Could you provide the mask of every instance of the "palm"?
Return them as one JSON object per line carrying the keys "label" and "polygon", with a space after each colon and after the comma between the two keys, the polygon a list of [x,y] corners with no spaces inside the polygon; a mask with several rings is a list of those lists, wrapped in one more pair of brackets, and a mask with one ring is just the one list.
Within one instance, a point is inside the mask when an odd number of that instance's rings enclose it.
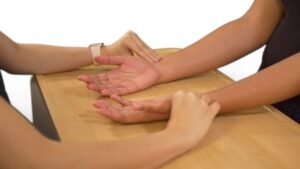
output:
{"label": "palm", "polygon": [[102,56],[97,58],[97,61],[102,64],[116,64],[120,65],[119,67],[110,71],[96,75],[81,75],[78,79],[87,83],[87,87],[92,90],[98,91],[103,95],[110,95],[115,94],[122,95],[127,94],[141,90],[149,87],[153,85],[158,78],[158,73],[151,63],[139,58],[119,56],[115,56],[111,57]]}
{"label": "palm", "polygon": [[121,97],[116,95],[111,95],[112,99],[113,99],[120,104],[113,104],[107,101],[103,100],[98,100],[94,105],[98,110],[99,114],[103,115],[117,122],[129,124],[130,123],[137,123],[155,121],[168,119],[169,118],[170,108],[170,102],[167,98],[163,98],[155,100],[146,100],[134,102],[132,102]]}

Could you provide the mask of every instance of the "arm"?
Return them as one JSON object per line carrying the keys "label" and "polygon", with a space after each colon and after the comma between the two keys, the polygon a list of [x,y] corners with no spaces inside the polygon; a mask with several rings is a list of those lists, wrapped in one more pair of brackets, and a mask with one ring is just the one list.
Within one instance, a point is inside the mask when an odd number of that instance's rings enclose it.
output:
{"label": "arm", "polygon": [[[221,112],[230,112],[260,105],[269,104],[275,103],[292,97],[300,94],[300,71],[299,67],[300,59],[300,53],[298,53],[284,60],[261,71],[251,76],[226,87],[207,93],[208,96],[217,101],[221,104],[222,108]],[[238,104],[236,103],[238,99]]]}
{"label": "arm", "polygon": [[99,64],[112,64],[121,65],[117,68],[99,75],[84,75],[79,78],[86,83],[89,89],[97,91],[104,95],[110,95],[114,94],[123,95],[131,93],[145,89],[153,85],[193,75],[193,74],[203,72],[214,69],[231,62],[264,45],[273,32],[283,15],[283,6],[281,0],[255,0],[254,4],[244,16],[219,28],[194,44],[184,49],[164,57],[161,61],[150,65],[140,60],[131,58],[125,59],[121,62],[116,60],[112,60],[107,57],[105,58],[98,59]]}
{"label": "arm", "polygon": [[[222,88],[206,93],[204,94],[221,104],[221,108],[220,113],[232,112],[261,105],[271,104],[296,96],[300,94],[300,71],[299,67],[300,59],[300,52],[267,68],[249,77]],[[155,99],[136,101],[131,101],[123,98],[117,95],[111,95],[111,98],[121,104],[119,105],[114,105],[104,100],[99,100],[93,105],[99,110],[99,114],[103,115],[115,121],[123,123],[130,123],[147,122],[168,119],[171,111],[172,103],[172,96],[167,96]],[[109,111],[113,109],[116,110],[113,114]]]}
{"label": "arm", "polygon": [[156,83],[161,83],[189,76],[200,72],[204,72],[227,64],[240,58],[265,44],[273,32],[283,15],[283,6],[281,0],[255,0],[255,1],[247,13],[240,18],[224,25],[190,46],[166,57],[162,61],[154,64],[159,72],[160,78]]}
{"label": "arm", "polygon": [[[214,117],[219,109],[219,105],[210,101],[208,98],[189,93],[185,94],[181,92],[175,98],[173,102],[172,117],[166,129],[156,133],[137,138],[125,140],[105,142],[81,143],[60,143],[48,140],[35,130],[34,128],[0,97],[0,150],[0,168],[13,169],[33,169],[37,168],[50,169],[66,168],[83,169],[89,168],[90,169],[108,168],[112,169],[117,168],[127,169],[131,168],[148,169],[155,168],[196,146],[206,133]],[[182,118],[185,113],[190,114]],[[184,106],[181,105],[184,100],[185,102]]]}
{"label": "arm", "polygon": [[[16,43],[0,32],[0,60],[1,58],[0,68],[8,71],[14,73],[23,73],[42,74],[58,72],[71,70],[77,68],[90,65],[93,63],[91,58],[89,49],[86,47],[62,47],[46,45],[30,44],[20,44]],[[111,45],[102,48],[102,54],[105,55],[115,56],[116,55],[130,55],[137,54],[149,60],[153,60],[157,59],[155,54],[133,31],[129,31],[120,39]]]}

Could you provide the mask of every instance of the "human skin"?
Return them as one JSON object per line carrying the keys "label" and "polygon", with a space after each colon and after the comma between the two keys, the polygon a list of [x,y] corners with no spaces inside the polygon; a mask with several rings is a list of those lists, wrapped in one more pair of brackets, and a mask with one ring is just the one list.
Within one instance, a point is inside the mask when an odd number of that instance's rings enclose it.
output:
{"label": "human skin", "polygon": [[[181,50],[163,58],[160,62],[150,65],[145,64],[142,71],[131,71],[129,77],[125,69],[116,69],[97,76],[101,77],[104,75],[107,77],[105,81],[95,78],[91,80],[92,75],[85,77],[86,83],[91,86],[98,86],[93,88],[102,94],[115,98],[117,97],[112,95],[123,95],[145,89],[153,85],[187,77],[214,69],[232,62],[265,45],[284,15],[284,8],[281,0],[255,0],[249,10],[241,17],[220,27],[195,43]],[[220,113],[231,112],[265,104],[270,104],[290,98],[299,94],[300,75],[297,63],[299,63],[300,53],[296,54],[253,75],[229,85],[206,94],[214,100],[220,103],[222,107]],[[146,122],[156,120],[167,119],[170,111],[170,96],[166,96],[157,100],[150,100],[134,102],[129,103],[123,99],[114,99],[122,105],[110,105],[104,101],[99,101],[94,104],[99,109],[99,113],[105,115],[114,120],[125,123],[129,122]],[[145,84],[139,83],[136,79],[148,79],[153,79]],[[131,104],[140,104],[141,109],[134,108]],[[114,114],[110,113],[112,108],[116,110]],[[118,64],[122,65],[122,63],[113,62],[110,64]],[[131,113],[124,113],[124,111],[128,112],[129,109],[132,109]],[[118,85],[114,82],[118,81]],[[235,104],[238,100],[239,104]],[[122,84],[122,81],[127,83]],[[115,72],[119,73],[117,76]]]}
{"label": "human skin", "polygon": [[118,141],[97,141],[85,143],[73,142],[57,142],[49,139],[43,136],[13,108],[0,96],[0,126],[0,149],[0,168],[13,169],[63,169],[67,168],[78,169],[97,169],[101,168],[118,169],[130,169],[134,168],[145,169],[149,169],[156,168],[169,161],[175,157],[197,146],[207,132],[215,116],[220,108],[218,103],[212,101],[208,97],[189,92],[177,92],[172,99],[172,111],[170,120],[166,128],[161,131],[136,138]]}
{"label": "human skin", "polygon": [[[5,70],[11,73],[32,74],[45,74],[66,71],[81,67],[86,66],[93,64],[90,52],[88,47],[63,47],[46,45],[34,44],[23,44],[17,43],[7,37],[4,33],[0,32],[0,68]],[[124,56],[137,55],[152,62],[159,61],[160,58],[157,55],[146,43],[142,41],[136,33],[129,31],[123,36],[118,40],[112,44],[106,46],[101,49],[102,54],[106,56],[106,57],[111,56],[120,55]]]}
{"label": "human skin", "polygon": [[[67,168],[78,169],[92,169],[96,168],[125,169],[137,168],[142,169],[150,169],[155,168],[169,161],[175,157],[195,147],[201,140],[208,130],[214,117],[220,109],[219,104],[212,101],[207,97],[189,93],[179,92],[173,98],[173,105],[172,116],[166,128],[162,131],[137,138],[119,141],[97,141],[86,143],[71,142],[63,143],[50,140],[42,135],[11,106],[0,96],[0,168],[11,169],[63,169]],[[0,31],[0,68],[13,73],[20,73],[24,74],[29,73],[41,74],[65,71],[87,65],[92,63],[91,57],[87,48],[67,47],[60,47],[44,45],[32,45],[15,43]],[[140,53],[150,55],[153,51],[134,35],[132,39],[125,36],[126,42],[123,43],[124,37],[112,45],[103,48],[103,52],[109,56],[101,56],[105,60],[113,60],[114,57],[126,59],[128,57],[113,55]],[[186,100],[188,101],[183,107],[180,100]],[[180,120],[185,113],[191,114]],[[143,48],[142,52],[139,50]]]}

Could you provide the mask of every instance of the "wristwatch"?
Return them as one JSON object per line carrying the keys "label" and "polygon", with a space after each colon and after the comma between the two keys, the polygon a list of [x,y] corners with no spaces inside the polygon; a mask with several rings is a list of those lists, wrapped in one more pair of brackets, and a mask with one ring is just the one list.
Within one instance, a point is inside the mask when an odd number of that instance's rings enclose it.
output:
{"label": "wristwatch", "polygon": [[98,65],[98,64],[95,60],[96,57],[101,55],[101,48],[104,47],[104,43],[98,43],[94,44],[90,44],[89,46],[89,49],[91,54],[92,60],[94,64],[94,65]]}

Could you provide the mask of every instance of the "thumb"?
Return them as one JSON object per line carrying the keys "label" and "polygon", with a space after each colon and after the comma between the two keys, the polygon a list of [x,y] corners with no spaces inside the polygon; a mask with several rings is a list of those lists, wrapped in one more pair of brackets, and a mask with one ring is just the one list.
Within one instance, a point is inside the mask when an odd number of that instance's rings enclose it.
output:
{"label": "thumb", "polygon": [[103,56],[97,56],[95,59],[96,62],[100,64],[115,65],[121,65],[123,62],[124,64],[124,62],[126,58],[126,56],[107,56],[101,55]]}
{"label": "thumb", "polygon": [[173,95],[172,102],[172,111],[177,108],[177,106],[181,105],[182,103],[183,105],[183,102],[185,94],[183,91],[178,91]]}

